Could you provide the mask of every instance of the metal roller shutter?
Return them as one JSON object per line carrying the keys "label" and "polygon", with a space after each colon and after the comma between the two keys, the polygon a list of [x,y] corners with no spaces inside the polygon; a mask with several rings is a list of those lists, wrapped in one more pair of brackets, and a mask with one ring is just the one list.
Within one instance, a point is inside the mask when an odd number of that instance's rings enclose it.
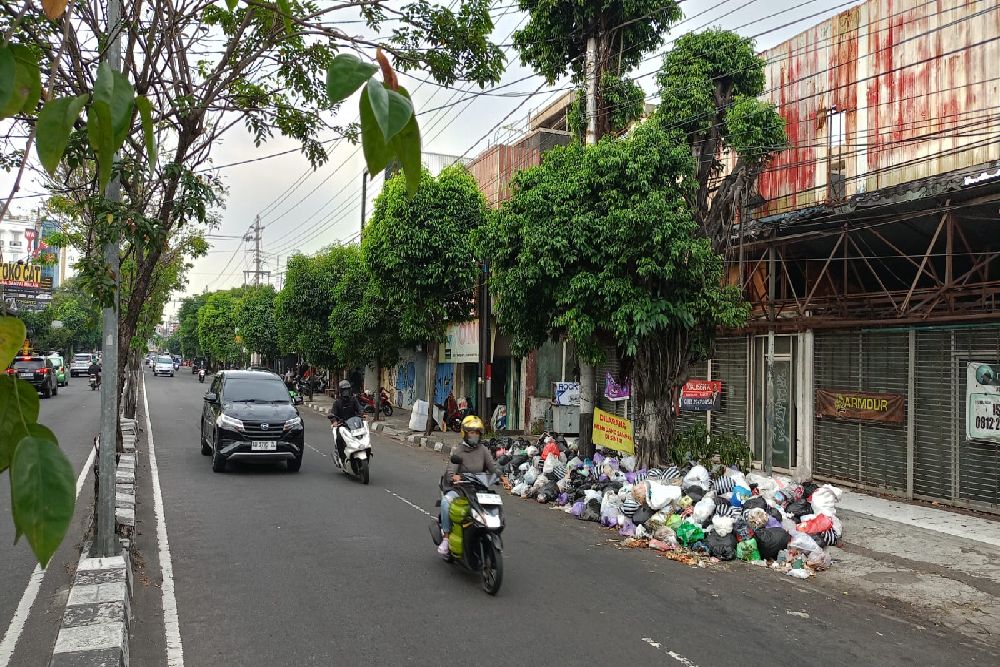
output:
{"label": "metal roller shutter", "polygon": [[945,330],[918,330],[916,334],[915,390],[916,422],[914,446],[914,494],[949,500],[954,499],[954,449],[955,409],[953,397],[957,395],[954,368],[951,359],[952,332]]}
{"label": "metal roller shutter", "polygon": [[955,330],[953,353],[955,386],[957,390],[954,395],[957,406],[955,424],[955,432],[957,436],[957,500],[974,504],[995,507],[1000,506],[1000,445],[993,443],[970,442],[968,437],[965,419],[966,411],[967,383],[966,376],[968,363],[975,361],[995,364],[1000,363],[1000,327],[991,329]]}
{"label": "metal roller shutter", "polygon": [[[861,336],[859,332],[827,332],[814,336],[814,382],[817,389],[840,390],[861,390],[861,364],[860,360]],[[816,419],[814,430],[814,468],[818,475],[860,483],[859,424],[831,419]]]}
{"label": "metal roller shutter", "polygon": [[747,393],[749,360],[747,354],[748,343],[746,337],[717,338],[713,360],[713,379],[722,380],[722,394],[720,410],[713,412],[711,429],[713,433],[733,432],[743,437],[747,436],[748,425],[747,412]]}
{"label": "metal roller shutter", "polygon": [[[906,422],[898,424],[867,423],[859,425],[860,451],[860,482],[867,487],[890,490],[903,495],[906,491],[907,442]],[[861,378],[862,389],[870,392],[899,394],[905,397],[908,391],[909,335],[905,332],[864,332],[862,336],[861,357],[862,361]]]}

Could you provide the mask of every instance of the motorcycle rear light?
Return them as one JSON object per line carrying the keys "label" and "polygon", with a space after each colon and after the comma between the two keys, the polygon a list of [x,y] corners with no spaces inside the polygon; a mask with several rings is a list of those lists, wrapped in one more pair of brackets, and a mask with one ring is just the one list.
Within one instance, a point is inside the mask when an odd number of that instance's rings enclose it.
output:
{"label": "motorcycle rear light", "polygon": [[9,375],[15,375],[16,373],[16,369],[12,368],[8,368],[5,372]]}

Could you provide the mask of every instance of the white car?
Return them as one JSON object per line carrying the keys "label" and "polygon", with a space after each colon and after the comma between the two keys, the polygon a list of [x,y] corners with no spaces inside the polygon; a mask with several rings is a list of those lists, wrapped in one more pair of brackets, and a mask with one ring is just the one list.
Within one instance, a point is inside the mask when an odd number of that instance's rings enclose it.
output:
{"label": "white car", "polygon": [[75,353],[70,365],[70,375],[75,378],[79,375],[88,376],[90,366],[94,357],[91,353]]}
{"label": "white car", "polygon": [[169,375],[173,377],[175,373],[174,363],[172,358],[169,356],[158,356],[153,365],[153,370],[154,376],[161,375]]}

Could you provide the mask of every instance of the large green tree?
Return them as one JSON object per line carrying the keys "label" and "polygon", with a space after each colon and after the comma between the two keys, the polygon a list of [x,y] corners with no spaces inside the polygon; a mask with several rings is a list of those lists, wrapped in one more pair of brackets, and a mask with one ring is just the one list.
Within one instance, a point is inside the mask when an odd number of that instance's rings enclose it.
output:
{"label": "large green tree", "polygon": [[422,343],[427,353],[427,401],[432,404],[438,357],[438,342],[443,341],[448,323],[466,321],[473,317],[474,294],[479,270],[472,236],[487,220],[486,202],[475,181],[462,165],[445,168],[436,178],[425,172],[414,196],[408,197],[404,179],[398,175],[389,180],[375,202],[372,218],[362,237],[363,259],[388,310],[398,318],[399,339],[402,343]]}
{"label": "large green tree", "polygon": [[202,350],[198,337],[198,312],[207,299],[208,293],[187,296],[183,298],[178,313],[179,327],[177,333],[180,345],[184,355],[192,358],[203,357],[206,353]]}
{"label": "large green tree", "polygon": [[278,341],[275,329],[275,307],[276,291],[270,284],[245,287],[236,317],[237,324],[244,346],[252,352],[256,352],[269,359],[273,359],[278,354]]}
{"label": "large green tree", "polygon": [[210,354],[218,362],[237,364],[244,359],[243,346],[239,341],[237,314],[242,296],[242,288],[215,292],[208,295],[203,306],[198,312],[198,331],[200,346]]}
{"label": "large green tree", "polygon": [[[78,281],[70,279],[54,292],[52,300],[46,307],[37,312],[21,314],[34,349],[46,352],[52,350],[68,354],[72,351],[89,351],[99,348],[101,335],[100,310],[96,303],[81,289]],[[54,321],[61,323],[53,328]]]}
{"label": "large green tree", "polygon": [[329,319],[329,327],[335,355],[348,366],[370,365],[380,368],[394,364],[398,359],[401,344],[398,318],[390,305],[388,297],[382,290],[384,286],[369,270],[359,246],[349,246],[343,273],[338,280],[333,297],[333,307]]}

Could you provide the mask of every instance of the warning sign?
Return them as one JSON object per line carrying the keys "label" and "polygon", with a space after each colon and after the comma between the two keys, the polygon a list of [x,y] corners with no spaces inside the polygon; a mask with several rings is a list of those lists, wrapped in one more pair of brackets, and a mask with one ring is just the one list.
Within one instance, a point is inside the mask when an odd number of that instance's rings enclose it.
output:
{"label": "warning sign", "polygon": [[594,410],[592,438],[594,445],[623,452],[627,454],[634,454],[634,446],[633,425],[631,421],[595,408]]}

